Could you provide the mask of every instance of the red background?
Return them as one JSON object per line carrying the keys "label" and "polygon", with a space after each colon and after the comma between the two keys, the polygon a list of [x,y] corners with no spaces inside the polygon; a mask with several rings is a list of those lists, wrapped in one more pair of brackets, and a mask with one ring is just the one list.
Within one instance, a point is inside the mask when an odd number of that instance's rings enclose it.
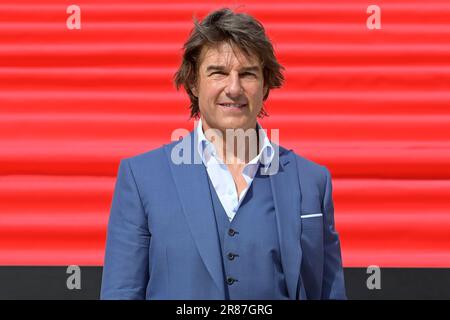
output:
{"label": "red background", "polygon": [[[264,24],[281,63],[286,67],[284,88],[272,91],[265,107],[271,116],[260,122],[266,128],[280,128],[280,144],[330,168],[333,177],[336,225],[341,238],[344,267],[363,267],[374,264],[384,267],[450,267],[450,1],[444,1],[272,1],[234,1],[228,2],[194,1],[83,1],[71,2],[59,0],[25,1],[0,2],[0,265],[102,265],[108,216],[119,160],[160,146],[170,141],[172,130],[182,127],[191,130],[194,124],[189,120],[188,99],[184,92],[175,92],[172,77],[180,61],[182,46],[192,27],[193,14],[200,18],[211,10],[226,6],[252,14]],[[367,6],[374,3],[381,7],[381,31],[366,28]],[[81,7],[81,30],[68,30],[66,7],[75,3]]]}

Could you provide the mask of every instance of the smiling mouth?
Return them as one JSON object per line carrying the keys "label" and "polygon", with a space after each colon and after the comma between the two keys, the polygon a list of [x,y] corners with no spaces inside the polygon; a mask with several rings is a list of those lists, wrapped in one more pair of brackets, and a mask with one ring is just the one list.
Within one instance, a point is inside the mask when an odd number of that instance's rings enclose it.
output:
{"label": "smiling mouth", "polygon": [[240,109],[245,107],[247,106],[246,102],[245,104],[240,103],[242,104],[236,103],[219,103],[219,105],[225,108],[229,108]]}

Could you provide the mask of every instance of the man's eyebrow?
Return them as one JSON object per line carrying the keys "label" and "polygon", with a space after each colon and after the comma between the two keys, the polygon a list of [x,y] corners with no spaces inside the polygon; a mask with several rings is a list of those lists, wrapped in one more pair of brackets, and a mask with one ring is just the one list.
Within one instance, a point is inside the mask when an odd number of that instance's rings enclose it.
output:
{"label": "man's eyebrow", "polygon": [[[206,72],[215,71],[223,71],[227,68],[226,67],[218,65],[211,65],[206,68]],[[260,70],[260,67],[258,66],[252,66],[248,67],[245,67],[240,70],[242,72],[247,72],[251,71],[256,72]]]}
{"label": "man's eyebrow", "polygon": [[217,65],[211,65],[207,67],[206,70],[207,72],[211,71],[215,71],[219,70],[222,71],[226,68],[225,67]]}
{"label": "man's eyebrow", "polygon": [[249,66],[251,67],[246,67],[242,68],[242,71],[246,72],[251,71],[256,72],[260,70],[260,67],[258,66]]}

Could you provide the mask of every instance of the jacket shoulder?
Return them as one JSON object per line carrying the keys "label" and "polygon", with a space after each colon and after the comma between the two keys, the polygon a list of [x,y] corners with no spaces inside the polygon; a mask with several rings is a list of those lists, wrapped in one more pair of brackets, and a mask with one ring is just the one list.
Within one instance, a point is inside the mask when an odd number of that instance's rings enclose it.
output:
{"label": "jacket shoulder", "polygon": [[147,177],[157,177],[162,178],[166,177],[169,172],[169,166],[166,154],[166,148],[168,147],[170,151],[177,142],[173,142],[168,144],[164,144],[161,146],[151,150],[145,152],[121,159],[121,163],[127,163],[130,167],[132,171],[137,179]]}
{"label": "jacket shoulder", "polygon": [[[330,175],[329,170],[326,166],[322,165],[311,160],[297,153],[292,150],[287,150],[292,158],[296,164],[298,173],[301,178],[308,180],[313,180],[318,182],[322,184],[326,183],[326,178]],[[280,151],[281,153],[281,146]],[[286,150],[285,148],[282,149]]]}
{"label": "jacket shoulder", "polygon": [[165,144],[161,146],[154,149],[125,158],[123,160],[130,162],[132,166],[140,166],[144,165],[147,166],[150,164],[154,164],[162,162],[167,162],[166,153],[166,147],[169,151],[180,141],[173,141],[173,142]]}

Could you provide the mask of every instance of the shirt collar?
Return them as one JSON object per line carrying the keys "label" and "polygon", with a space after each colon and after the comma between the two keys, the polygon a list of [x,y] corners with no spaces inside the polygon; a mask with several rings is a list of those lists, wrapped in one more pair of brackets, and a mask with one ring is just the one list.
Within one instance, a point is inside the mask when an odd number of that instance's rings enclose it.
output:
{"label": "shirt collar", "polygon": [[[256,157],[250,160],[248,164],[258,164],[259,160],[264,166],[268,166],[272,162],[274,155],[274,149],[264,129],[257,122],[257,132],[261,139],[262,143],[260,147],[260,151]],[[207,166],[212,156],[217,160],[216,155],[216,151],[214,145],[208,140],[204,134],[202,127],[202,122],[200,117],[196,130],[197,135],[198,139],[197,144],[197,150],[201,157],[204,164]]]}

